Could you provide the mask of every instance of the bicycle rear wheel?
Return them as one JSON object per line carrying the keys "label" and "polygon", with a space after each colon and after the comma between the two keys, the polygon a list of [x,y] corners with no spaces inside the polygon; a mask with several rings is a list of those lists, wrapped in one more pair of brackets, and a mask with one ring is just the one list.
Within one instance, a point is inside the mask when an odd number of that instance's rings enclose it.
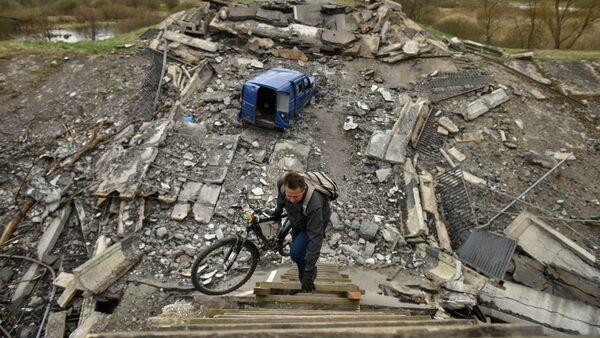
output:
{"label": "bicycle rear wheel", "polygon": [[216,242],[201,252],[195,260],[192,266],[191,278],[193,284],[198,291],[208,295],[221,295],[229,293],[237,289],[245,283],[251,277],[255,270],[259,259],[259,253],[255,245],[251,242],[246,240],[242,245],[241,239],[235,238],[227,238]]}

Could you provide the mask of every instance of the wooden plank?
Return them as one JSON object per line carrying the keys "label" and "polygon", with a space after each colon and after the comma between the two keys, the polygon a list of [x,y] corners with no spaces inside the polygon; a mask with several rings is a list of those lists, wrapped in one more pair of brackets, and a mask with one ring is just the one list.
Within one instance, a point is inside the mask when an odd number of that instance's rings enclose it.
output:
{"label": "wooden plank", "polygon": [[[360,291],[360,286],[353,284],[327,284],[315,283],[315,287],[317,292],[337,292]],[[285,283],[279,282],[257,282],[256,285],[257,287],[274,289],[283,290],[300,290],[302,285],[298,282],[289,282]]]}
{"label": "wooden plank", "polygon": [[258,296],[264,296],[269,295],[271,294],[271,290],[270,288],[256,287],[253,289],[253,293]]}
{"label": "wooden plank", "polygon": [[256,337],[342,337],[346,338],[363,337],[396,337],[404,335],[412,337],[451,336],[467,336],[471,337],[480,336],[542,336],[541,326],[531,325],[505,324],[473,325],[468,324],[466,325],[415,326],[411,327],[402,325],[386,327],[356,327],[334,328],[313,328],[273,329],[205,331],[160,331],[126,332],[94,333],[88,334],[87,338],[107,338],[120,337],[124,338],[139,337],[151,338],[168,337],[243,337],[247,338]]}
{"label": "wooden plank", "polygon": [[353,291],[351,292],[347,292],[346,295],[347,299],[354,300],[360,300],[363,293],[365,292],[357,291]]}
{"label": "wooden plank", "polygon": [[329,297],[310,296],[304,295],[299,296],[285,295],[269,295],[265,296],[256,296],[256,302],[259,303],[269,302],[292,303],[317,304],[338,305],[357,305],[360,303],[356,300],[353,300],[345,298]]}
{"label": "wooden plank", "polygon": [[430,326],[447,325],[462,325],[475,324],[474,320],[459,319],[439,320],[407,321],[403,321],[391,320],[387,321],[371,320],[362,320],[358,319],[353,321],[342,321],[334,320],[323,322],[315,322],[299,323],[295,322],[265,323],[260,322],[248,323],[214,324],[199,324],[168,326],[172,330],[192,330],[205,331],[228,330],[236,330],[279,329],[302,328],[312,329],[313,328],[338,328],[361,327],[375,327],[398,326],[401,322],[403,326],[411,326],[426,325]]}

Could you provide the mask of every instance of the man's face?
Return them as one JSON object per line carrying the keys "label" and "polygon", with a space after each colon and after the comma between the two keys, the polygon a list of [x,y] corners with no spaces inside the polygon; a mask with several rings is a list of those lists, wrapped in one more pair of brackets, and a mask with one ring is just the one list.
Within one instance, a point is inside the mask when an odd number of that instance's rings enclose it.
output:
{"label": "man's face", "polygon": [[292,204],[296,204],[300,202],[303,196],[306,189],[307,188],[303,188],[291,189],[286,185],[284,187],[284,192],[285,190],[286,197]]}

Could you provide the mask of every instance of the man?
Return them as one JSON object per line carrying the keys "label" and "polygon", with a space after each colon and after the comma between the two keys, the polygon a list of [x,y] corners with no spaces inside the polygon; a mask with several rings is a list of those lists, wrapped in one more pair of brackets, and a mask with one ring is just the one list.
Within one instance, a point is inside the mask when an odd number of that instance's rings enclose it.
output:
{"label": "man", "polygon": [[[293,261],[297,264],[299,280],[302,284],[302,291],[311,292],[315,289],[314,283],[317,273],[316,263],[319,257],[325,229],[330,220],[331,210],[328,197],[323,194],[307,183],[303,176],[294,172],[288,172],[283,178],[278,180],[277,185],[278,196],[276,208],[272,216],[280,216],[285,208],[288,217],[292,225],[292,240],[290,254]],[[305,197],[310,199],[304,211]]]}

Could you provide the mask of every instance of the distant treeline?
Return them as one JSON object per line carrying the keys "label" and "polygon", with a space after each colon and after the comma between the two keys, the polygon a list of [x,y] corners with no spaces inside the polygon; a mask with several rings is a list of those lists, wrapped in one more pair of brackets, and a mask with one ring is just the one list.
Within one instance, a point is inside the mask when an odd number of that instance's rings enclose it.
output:
{"label": "distant treeline", "polygon": [[108,22],[114,23],[123,32],[159,22],[168,13],[198,5],[201,1],[185,0],[122,0],[118,1],[110,0],[59,0],[55,1],[41,0],[0,0],[0,38],[10,38],[13,34],[59,26],[72,25],[95,25]]}
{"label": "distant treeline", "polygon": [[600,50],[600,0],[524,0],[520,1],[504,0],[395,0],[402,4],[404,12],[412,19],[442,32],[463,38],[510,48]]}

